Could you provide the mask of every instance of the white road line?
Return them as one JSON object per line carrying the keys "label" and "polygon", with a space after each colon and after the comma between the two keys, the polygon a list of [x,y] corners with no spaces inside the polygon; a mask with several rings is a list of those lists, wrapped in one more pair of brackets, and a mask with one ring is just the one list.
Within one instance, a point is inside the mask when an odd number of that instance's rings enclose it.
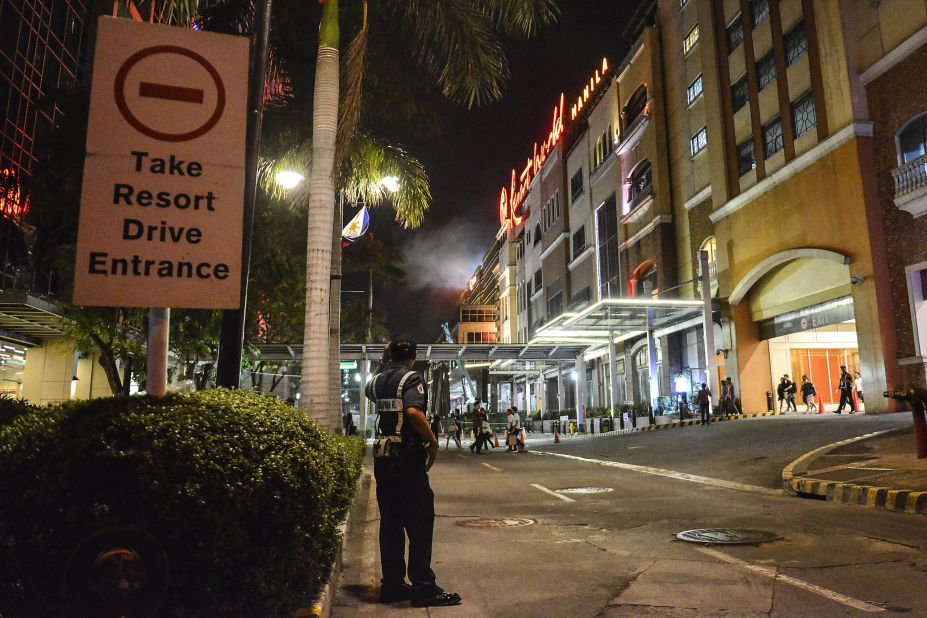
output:
{"label": "white road line", "polygon": [[643,445],[638,445],[634,446],[630,446],[626,448],[629,450],[633,450],[636,449],[643,448]]}
{"label": "white road line", "polygon": [[531,484],[529,485],[541,491],[556,497],[566,502],[575,502],[575,500],[567,496],[563,495],[541,485],[537,484]]}
{"label": "white road line", "polygon": [[873,613],[887,611],[883,608],[833,591],[777,572],[776,568],[752,564],[714,549],[697,547],[698,551],[722,561],[735,565],[776,580],[805,590],[855,609],[866,612]]}
{"label": "white road line", "polygon": [[467,459],[466,456],[465,456],[461,454],[457,454],[457,458],[458,457],[462,458]]}
{"label": "white road line", "polygon": [[777,490],[756,486],[680,472],[607,460],[602,460],[542,451],[530,451],[536,454],[570,459],[586,463],[590,463],[607,467],[611,467],[670,478],[735,490],[762,494],[772,496],[783,496],[782,490]]}
{"label": "white road line", "polygon": [[495,471],[502,471],[501,469],[494,466],[490,464],[484,462],[480,465],[482,465],[486,467]]}

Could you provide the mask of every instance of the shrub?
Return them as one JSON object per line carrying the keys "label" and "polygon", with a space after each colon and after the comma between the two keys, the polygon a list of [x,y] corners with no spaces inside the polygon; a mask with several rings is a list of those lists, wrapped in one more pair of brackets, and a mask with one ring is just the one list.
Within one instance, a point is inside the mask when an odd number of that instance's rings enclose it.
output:
{"label": "shrub", "polygon": [[23,399],[15,399],[4,395],[0,395],[0,428],[10,424],[18,418],[36,409],[37,408]]}
{"label": "shrub", "polygon": [[101,529],[122,526],[138,527],[157,538],[169,562],[170,583],[157,616],[288,616],[318,592],[335,556],[339,540],[336,528],[350,504],[365,447],[361,439],[330,436],[293,407],[271,398],[246,392],[217,390],[167,396],[99,399],[31,409],[0,431],[0,604],[10,616],[57,616],[65,614],[61,583],[68,558],[80,542]]}

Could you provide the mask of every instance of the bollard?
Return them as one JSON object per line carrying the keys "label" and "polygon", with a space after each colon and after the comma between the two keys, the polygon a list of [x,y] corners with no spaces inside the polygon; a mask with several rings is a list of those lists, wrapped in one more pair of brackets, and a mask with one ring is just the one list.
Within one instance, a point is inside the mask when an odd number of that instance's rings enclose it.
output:
{"label": "bollard", "polygon": [[883,397],[904,401],[911,403],[917,456],[918,460],[927,458],[927,389],[919,388],[903,388],[883,392]]}
{"label": "bollard", "polygon": [[773,412],[774,410],[773,403],[773,399],[771,391],[766,391],[766,395],[767,409],[768,412]]}

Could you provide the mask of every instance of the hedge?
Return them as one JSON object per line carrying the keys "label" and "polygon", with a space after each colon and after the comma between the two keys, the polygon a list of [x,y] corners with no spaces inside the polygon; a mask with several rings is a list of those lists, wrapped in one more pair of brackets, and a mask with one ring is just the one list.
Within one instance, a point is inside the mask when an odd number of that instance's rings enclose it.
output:
{"label": "hedge", "polygon": [[6,399],[0,409],[12,422],[0,425],[0,609],[2,616],[60,616],[75,612],[75,601],[65,593],[65,568],[79,546],[101,530],[132,531],[149,539],[153,536],[168,562],[167,588],[160,596],[157,616],[287,617],[317,594],[332,564],[339,542],[337,526],[350,506],[365,447],[362,440],[329,435],[292,406],[265,396],[237,391],[218,390],[162,397],[105,398],[38,408]]}

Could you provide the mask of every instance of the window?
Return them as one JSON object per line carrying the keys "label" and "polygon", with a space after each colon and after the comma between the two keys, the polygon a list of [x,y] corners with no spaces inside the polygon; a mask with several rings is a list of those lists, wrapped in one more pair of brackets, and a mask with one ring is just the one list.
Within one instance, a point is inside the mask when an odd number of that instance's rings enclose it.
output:
{"label": "window", "polygon": [[543,282],[542,275],[542,270],[538,269],[534,275],[534,288],[535,292],[541,291]]}
{"label": "window", "polygon": [[797,99],[792,105],[792,111],[794,135],[797,138],[816,126],[816,112],[813,98],[810,91]]}
{"label": "window", "polygon": [[703,75],[699,74],[697,78],[687,87],[687,104],[691,105],[703,92]]}
{"label": "window", "polygon": [[534,239],[533,244],[534,246],[538,245],[541,241],[542,232],[540,223],[538,223],[535,228],[534,233]]}
{"label": "window", "polygon": [[542,212],[543,230],[546,231],[560,218],[560,206],[559,191],[558,189],[542,208]]}
{"label": "window", "polygon": [[804,22],[800,22],[792,31],[785,35],[784,39],[784,43],[786,55],[786,63],[789,67],[808,50],[808,42]]}
{"label": "window", "polygon": [[899,143],[901,163],[908,163],[918,158],[927,154],[927,112],[908,122],[899,134]]}
{"label": "window", "polygon": [[572,176],[570,185],[571,187],[571,204],[575,202],[584,192],[583,181],[583,169],[581,168]]}
{"label": "window", "polygon": [[783,148],[783,136],[781,118],[778,116],[762,127],[765,157],[769,157]]}
{"label": "window", "polygon": [[732,53],[736,48],[742,44],[744,35],[743,30],[743,23],[742,16],[738,15],[727,27],[728,54]]}
{"label": "window", "polygon": [[618,220],[615,194],[613,195],[596,210],[595,227],[599,281],[599,297],[603,299],[620,297],[619,276]]}
{"label": "window", "polygon": [[630,98],[624,109],[623,114],[626,128],[634,125],[642,114],[645,114],[648,98],[648,94],[645,86],[641,85]]}
{"label": "window", "polygon": [[769,15],[769,4],[768,0],[750,0],[750,7],[753,27],[757,26],[765,20]]}
{"label": "window", "polygon": [[752,138],[751,138],[737,146],[738,171],[740,176],[742,176],[755,169],[756,165],[754,143]]}
{"label": "window", "polygon": [[613,129],[612,125],[609,125],[606,130],[595,143],[594,150],[594,156],[593,169],[596,169],[608,158],[612,151],[613,141]]}
{"label": "window", "polygon": [[496,343],[497,341],[496,333],[492,332],[468,332],[466,335],[466,343],[470,344],[487,343]]}
{"label": "window", "polygon": [[756,67],[758,77],[759,87],[760,91],[776,79],[777,78],[775,61],[772,51],[757,62]]}
{"label": "window", "polygon": [[685,37],[683,43],[683,51],[684,55],[688,54],[691,50],[697,43],[699,39],[699,27],[697,23],[689,32]]}
{"label": "window", "polygon": [[692,156],[694,156],[703,150],[707,145],[707,127],[702,127],[690,140],[690,151]]}
{"label": "window", "polygon": [[652,166],[649,160],[644,160],[633,169],[627,181],[628,187],[628,203],[632,209],[640,201],[652,193]]}
{"label": "window", "polygon": [[575,259],[586,249],[585,230],[583,225],[573,235],[572,241],[573,251],[573,259]]}
{"label": "window", "polygon": [[461,311],[461,322],[496,322],[496,315],[494,310],[490,308],[463,308]]}
{"label": "window", "polygon": [[547,315],[549,319],[559,316],[563,311],[563,287],[562,278],[558,277],[547,289]]}
{"label": "window", "polygon": [[746,76],[744,76],[731,86],[732,106],[735,113],[740,109],[746,105],[749,99],[749,88]]}

